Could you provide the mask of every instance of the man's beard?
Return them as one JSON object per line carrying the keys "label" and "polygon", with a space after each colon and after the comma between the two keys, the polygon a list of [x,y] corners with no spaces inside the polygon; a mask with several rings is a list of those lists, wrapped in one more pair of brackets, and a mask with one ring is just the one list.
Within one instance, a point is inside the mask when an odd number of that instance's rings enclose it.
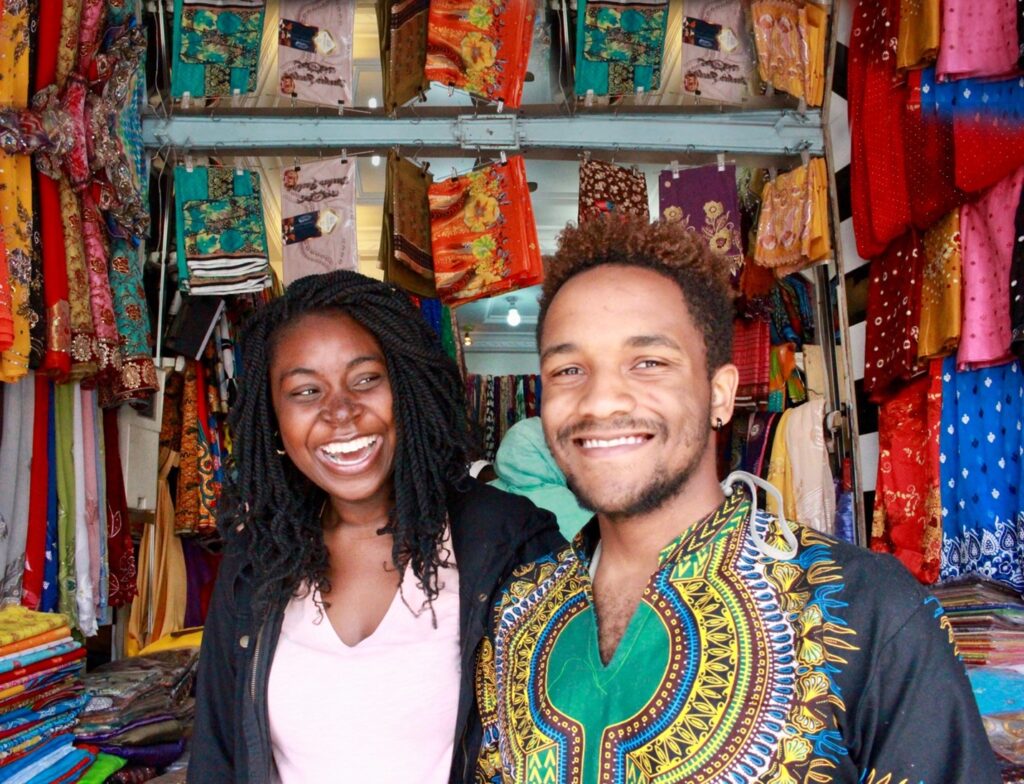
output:
{"label": "man's beard", "polygon": [[603,505],[583,489],[571,474],[566,473],[566,482],[568,487],[575,495],[580,505],[584,508],[613,520],[624,520],[654,512],[667,502],[676,497],[688,483],[696,471],[706,450],[711,431],[710,422],[705,418],[701,418],[702,424],[694,435],[693,442],[697,447],[686,464],[674,474],[670,475],[665,467],[660,467],[650,481],[631,496],[621,500],[614,507],[607,504]]}

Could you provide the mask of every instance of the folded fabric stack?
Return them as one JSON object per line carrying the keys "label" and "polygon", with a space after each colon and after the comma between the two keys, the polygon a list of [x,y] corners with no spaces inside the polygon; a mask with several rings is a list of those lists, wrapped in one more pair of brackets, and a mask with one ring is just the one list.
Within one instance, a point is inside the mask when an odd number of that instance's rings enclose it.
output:
{"label": "folded fabric stack", "polygon": [[958,650],[965,664],[990,742],[1005,766],[1004,781],[1018,780],[1024,764],[1024,599],[1010,588],[979,578],[937,586],[932,590],[943,605],[952,625]]}
{"label": "folded fabric stack", "polygon": [[75,732],[76,742],[95,747],[105,753],[127,760],[128,765],[120,774],[137,776],[129,780],[148,780],[136,777],[146,769],[151,769],[151,778],[182,755],[192,725],[193,703],[190,695],[198,657],[196,649],[165,651],[151,655],[124,659],[101,666],[86,676],[86,687],[90,696]]}
{"label": "folded fabric stack", "polygon": [[14,784],[34,782],[78,781],[95,760],[95,752],[74,747],[73,729],[88,699],[81,680],[85,654],[81,644],[72,639],[67,619],[63,615],[35,612],[20,606],[0,608],[0,780]]}

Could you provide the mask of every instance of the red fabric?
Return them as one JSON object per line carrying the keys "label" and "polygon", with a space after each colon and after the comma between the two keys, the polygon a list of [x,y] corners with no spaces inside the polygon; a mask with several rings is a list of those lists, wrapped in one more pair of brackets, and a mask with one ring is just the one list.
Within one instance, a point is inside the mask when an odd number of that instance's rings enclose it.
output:
{"label": "red fabric", "polygon": [[43,269],[43,284],[47,323],[47,344],[40,371],[52,375],[58,382],[67,378],[71,366],[71,341],[69,291],[63,222],[58,183],[40,172],[37,179],[41,245]]}
{"label": "red fabric", "polygon": [[0,676],[0,689],[14,684],[25,677],[58,669],[85,658],[86,652],[84,647],[71,652],[48,658],[27,666],[15,669]]}
{"label": "red fabric", "polygon": [[873,402],[882,402],[891,388],[900,380],[908,380],[918,373],[917,345],[923,277],[924,253],[920,236],[912,230],[890,245],[888,249],[871,263],[868,293],[865,356],[864,390]]}
{"label": "red fabric", "polygon": [[34,93],[54,83],[56,79],[58,53],[61,42],[61,33],[63,12],[61,0],[38,0],[38,14],[35,19],[37,27],[35,43],[36,60],[35,65],[35,80]]}
{"label": "red fabric", "polygon": [[942,530],[938,483],[938,424],[941,418],[941,361],[939,361],[940,375],[938,379],[939,412],[935,413],[933,399],[934,376],[926,376],[907,384],[881,406],[879,424],[879,460],[871,543],[871,550],[894,554],[921,583],[933,584],[939,575]]}
{"label": "red fabric", "polygon": [[953,129],[955,153],[955,183],[965,191],[972,192],[983,190],[995,184],[1024,164],[1024,122],[990,114],[957,112],[954,116]]}
{"label": "red fabric", "polygon": [[766,400],[768,396],[770,373],[770,354],[771,350],[770,329],[768,322],[758,318],[752,319],[734,319],[733,354],[732,361],[739,371],[739,382],[737,392],[738,397],[751,397],[757,400]]}
{"label": "red fabric", "polygon": [[921,90],[921,71],[915,70],[908,73],[907,102],[903,128],[911,217],[914,226],[922,231],[929,228],[943,216],[964,202],[968,196],[957,188],[954,179],[954,149],[952,124],[948,120],[940,119],[933,109],[934,101],[929,105],[933,108],[926,113],[922,113]]}
{"label": "red fabric", "polygon": [[904,232],[911,225],[904,150],[901,142],[903,117],[906,106],[906,84],[896,69],[896,47],[900,0],[859,0],[854,13],[848,68],[848,111],[851,139],[851,200],[857,249],[861,257],[870,259],[881,254],[889,243]]}
{"label": "red fabric", "polygon": [[103,414],[103,423],[108,533],[107,547],[108,553],[109,605],[113,607],[122,606],[130,602],[137,593],[136,573],[136,558],[130,532],[127,504],[120,457],[116,409],[104,409]]}
{"label": "red fabric", "polygon": [[36,374],[33,431],[33,456],[39,456],[31,463],[29,512],[23,583],[22,605],[37,610],[41,602],[44,572],[47,528],[48,484],[48,462],[49,380],[44,376]]}

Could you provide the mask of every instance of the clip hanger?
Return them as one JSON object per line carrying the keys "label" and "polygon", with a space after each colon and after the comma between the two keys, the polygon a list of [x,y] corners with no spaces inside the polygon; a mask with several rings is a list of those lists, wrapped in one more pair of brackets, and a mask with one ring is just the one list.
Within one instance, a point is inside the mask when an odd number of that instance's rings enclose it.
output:
{"label": "clip hanger", "polygon": [[680,173],[680,166],[678,160],[672,160],[670,164],[673,179],[679,179]]}
{"label": "clip hanger", "polygon": [[724,152],[719,152],[716,157],[717,157],[717,168],[718,172],[724,172],[726,168],[726,161]]}

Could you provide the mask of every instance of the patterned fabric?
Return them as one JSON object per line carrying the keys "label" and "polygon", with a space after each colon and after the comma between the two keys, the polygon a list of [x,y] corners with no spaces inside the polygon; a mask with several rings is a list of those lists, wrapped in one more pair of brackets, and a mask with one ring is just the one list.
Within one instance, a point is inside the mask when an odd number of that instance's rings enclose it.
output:
{"label": "patterned fabric", "polygon": [[6,246],[3,240],[3,232],[0,230],[0,354],[12,347],[14,340],[14,321],[12,309],[10,275]]}
{"label": "patterned fabric", "polygon": [[934,63],[938,54],[941,32],[941,0],[901,0],[900,4],[897,52],[897,67],[906,70],[918,68]]}
{"label": "patterned fabric", "polygon": [[526,179],[525,164],[522,156],[511,156],[506,164],[495,164],[462,176],[432,184],[429,189],[431,220],[431,240],[438,297],[444,303],[450,305],[536,284],[542,279],[543,272],[536,226]]}
{"label": "patterned fabric", "polygon": [[939,607],[899,566],[806,528],[795,527],[799,550],[794,560],[778,561],[761,554],[754,545],[750,526],[777,541],[777,522],[765,514],[750,521],[748,496],[738,493],[661,550],[658,566],[610,663],[602,664],[589,568],[598,532],[596,523],[585,528],[570,547],[517,569],[493,610],[491,637],[486,637],[478,654],[477,689],[484,727],[477,782],[707,782],[902,781],[994,780],[996,771],[962,666],[955,658],[948,624]]}
{"label": "patterned fabric", "polygon": [[281,199],[284,281],[287,286],[301,277],[329,272],[338,269],[358,270],[358,253],[356,245],[355,164],[348,159],[337,158],[304,164],[283,170]]}
{"label": "patterned fabric", "polygon": [[897,381],[910,379],[919,372],[917,343],[919,331],[924,258],[919,236],[913,230],[894,243],[884,254],[871,263],[867,309],[864,390],[871,400],[879,403]]}
{"label": "patterned fabric", "polygon": [[669,4],[663,0],[587,0],[578,4],[577,43],[575,74],[575,90],[577,95],[584,95],[591,91],[597,95],[614,95],[634,94],[639,87],[648,92],[659,89]]}
{"label": "patterned fabric", "polygon": [[942,538],[941,503],[940,499],[938,448],[941,411],[941,361],[932,363],[937,372],[910,382],[892,395],[881,407],[879,414],[879,462],[870,543],[872,550],[894,554],[920,582],[931,585],[938,579]]}
{"label": "patterned fabric", "polygon": [[809,106],[820,106],[823,101],[826,36],[828,17],[827,11],[818,5],[790,0],[754,0],[750,10],[753,24],[759,74],[762,81],[805,101]]}
{"label": "patterned fabric", "polygon": [[114,239],[112,245],[112,252],[110,266],[110,278],[115,316],[120,343],[120,370],[114,389],[115,398],[120,401],[144,398],[158,390],[156,368],[152,357],[149,315],[142,283],[138,252],[124,239]]}
{"label": "patterned fabric", "polygon": [[271,284],[259,175],[255,172],[217,167],[196,167],[190,171],[184,165],[175,168],[176,247],[178,254],[179,287],[194,294],[217,296],[225,294],[261,291]]}
{"label": "patterned fabric", "polygon": [[431,248],[429,190],[434,180],[426,170],[401,157],[393,150],[388,157],[380,255],[385,280],[412,294],[432,299],[437,296],[434,275],[434,265]]}
{"label": "patterned fabric", "polygon": [[1005,304],[1009,301],[1010,270],[1015,242],[1015,218],[1024,181],[1024,166],[971,203],[965,204],[960,213],[963,260],[963,328],[957,356],[960,367],[975,366],[1004,361],[1009,358],[1012,333],[1009,311]]}
{"label": "patterned fabric", "polygon": [[955,357],[943,361],[940,452],[943,535],[941,577],[943,581],[976,574],[1007,584],[1020,593],[1024,588],[1024,505],[1020,496],[1024,483],[1024,437],[1021,432],[1024,419],[1024,375],[1018,362],[972,371],[957,371]]}
{"label": "patterned fabric", "polygon": [[937,90],[938,110],[944,119],[953,118],[955,180],[958,187],[968,192],[979,191],[994,185],[1024,164],[1024,81],[1018,76],[995,83],[984,79],[965,79],[948,83]]}
{"label": "patterned fabric", "polygon": [[920,327],[918,339],[918,358],[923,359],[945,355],[957,349],[961,328],[962,264],[962,250],[960,232],[960,210],[954,210],[925,232],[923,240],[925,260],[922,285]]}
{"label": "patterned fabric", "polygon": [[131,537],[120,456],[116,409],[105,409],[102,416],[105,470],[105,492],[107,527],[107,556],[109,564],[109,607],[120,607],[130,602],[136,593],[136,568],[134,544]]}
{"label": "patterned fabric", "polygon": [[1011,321],[1011,348],[1017,356],[1024,357],[1024,191],[1021,192],[1015,217],[1014,242],[1011,261],[1009,294]]}
{"label": "patterned fabric", "polygon": [[691,232],[701,237],[714,255],[720,258],[731,269],[736,270],[743,262],[743,252],[735,166],[729,165],[720,169],[716,166],[710,166],[678,170],[665,170],[660,173],[659,206],[662,219],[671,222],[680,222]]}
{"label": "patterned fabric", "polygon": [[236,0],[230,3],[211,2],[207,3],[190,0],[175,0],[172,48],[176,59],[171,70],[171,91],[173,97],[180,98],[187,91],[193,98],[205,96],[230,96],[236,91],[241,94],[255,92],[260,46],[263,30],[264,2],[260,0]]}
{"label": "patterned fabric", "polygon": [[683,91],[703,99],[738,105],[756,93],[756,78],[755,57],[751,30],[742,4],[716,2],[716,0],[689,0],[686,4],[683,25],[682,67],[683,73]]}
{"label": "patterned fabric", "polygon": [[352,54],[355,8],[351,3],[325,2],[318,0],[282,0],[280,7],[278,62],[279,90],[281,94],[312,103],[336,107],[351,104],[353,93],[353,63]]}
{"label": "patterned fabric", "polygon": [[90,296],[90,285],[82,234],[81,208],[68,180],[63,178],[59,183],[62,219],[64,223],[65,256],[68,277],[71,333],[71,357],[72,361],[69,380],[79,380],[95,375],[98,368],[97,345]]}
{"label": "patterned fabric", "polygon": [[831,245],[829,223],[828,176],[824,158],[814,158],[805,166],[800,166],[765,183],[754,251],[754,259],[757,264],[773,269],[778,278],[796,272],[812,264],[826,259],[831,253]]}
{"label": "patterned fabric", "polygon": [[200,442],[200,424],[198,408],[197,363],[190,358],[186,363],[182,399],[182,429],[179,470],[175,511],[175,527],[177,532],[194,532],[198,528],[200,516],[200,486],[202,482],[200,471],[200,461],[202,457]]}
{"label": "patterned fabric", "polygon": [[646,179],[645,175],[637,169],[628,169],[601,161],[585,160],[580,164],[579,177],[579,196],[578,219],[581,223],[590,218],[608,212],[617,212],[638,215],[649,219],[649,206]]}
{"label": "patterned fabric", "polygon": [[93,326],[96,333],[97,376],[100,381],[111,382],[117,378],[121,363],[120,343],[114,311],[108,268],[109,263],[107,237],[102,217],[88,190],[81,192],[82,222],[82,234],[86,255],[90,292],[90,302]]}
{"label": "patterned fabric", "polygon": [[757,401],[766,400],[768,396],[770,369],[770,329],[767,322],[759,318],[749,319],[735,319],[733,323],[733,362],[737,367],[739,374],[739,382],[736,395],[740,398],[752,398]]}
{"label": "patterned fabric", "polygon": [[391,112],[401,105],[426,92],[430,84],[425,72],[429,0],[382,0],[376,4],[381,43],[382,74],[385,111]]}
{"label": "patterned fabric", "polygon": [[65,241],[58,183],[41,172],[37,177],[41,250],[41,259],[43,267],[43,287],[45,302],[46,332],[46,351],[39,371],[49,373],[59,380],[67,378],[71,367],[71,337],[68,268],[65,256]]}
{"label": "patterned fabric", "polygon": [[1017,20],[1016,0],[994,0],[985,6],[985,12],[980,14],[972,3],[959,0],[948,0],[942,3],[941,36],[937,64],[938,75],[944,79],[954,79],[971,76],[998,76],[1012,73],[1016,68],[1018,56],[1018,43],[1015,35],[1007,33],[1016,30]]}
{"label": "patterned fabric", "polygon": [[502,102],[513,109],[520,106],[533,31],[535,4],[532,0],[435,0],[430,3],[425,71],[427,78],[442,84],[459,88],[491,101]]}

